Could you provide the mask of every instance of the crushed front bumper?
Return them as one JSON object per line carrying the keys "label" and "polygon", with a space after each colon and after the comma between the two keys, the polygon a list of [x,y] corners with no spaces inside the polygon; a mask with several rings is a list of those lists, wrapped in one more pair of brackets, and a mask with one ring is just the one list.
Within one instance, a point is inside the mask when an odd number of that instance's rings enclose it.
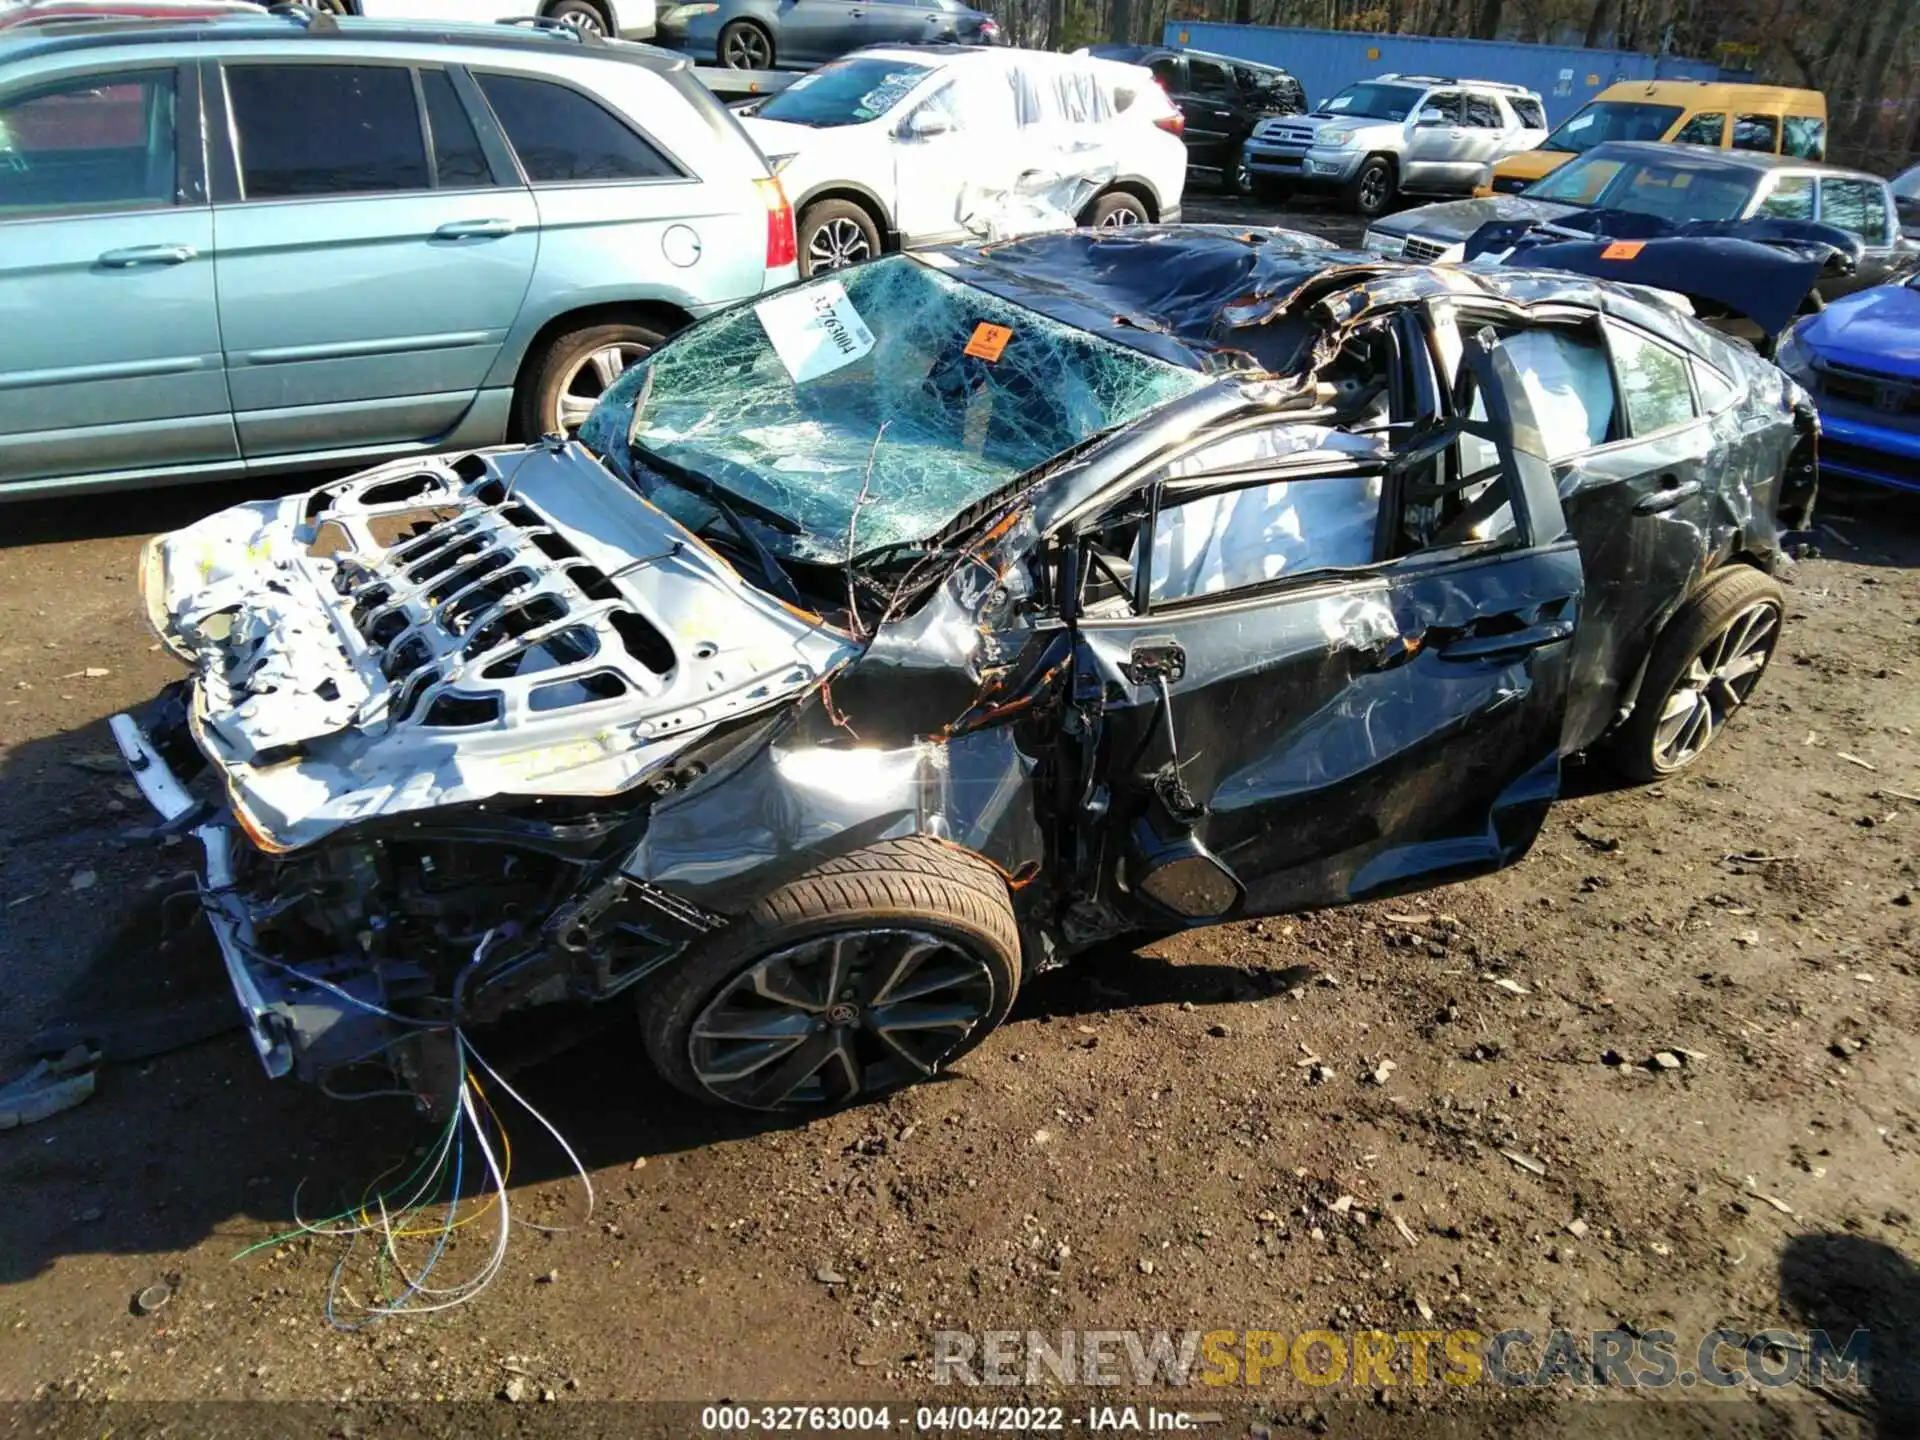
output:
{"label": "crushed front bumper", "polygon": [[287,1002],[283,987],[255,970],[248,957],[256,952],[251,914],[234,887],[234,843],[246,843],[234,823],[188,793],[139,722],[123,712],[109,719],[111,733],[141,792],[167,825],[183,828],[201,843],[205,855],[200,887],[202,905],[247,1022],[248,1033],[269,1076],[277,1079],[291,1072],[294,1062],[291,1021],[276,1006]]}
{"label": "crushed front bumper", "polygon": [[192,836],[204,850],[198,886],[202,907],[244,1016],[247,1032],[269,1077],[320,1078],[327,1070],[377,1054],[393,1044],[403,1029],[387,1018],[385,990],[374,967],[344,962],[319,973],[276,960],[256,936],[256,912],[242,883],[252,843],[227,806],[193,796],[166,757],[191,744],[176,694],[165,694],[138,717],[122,712],[108,721],[114,741],[144,797],[162,817],[162,831]]}

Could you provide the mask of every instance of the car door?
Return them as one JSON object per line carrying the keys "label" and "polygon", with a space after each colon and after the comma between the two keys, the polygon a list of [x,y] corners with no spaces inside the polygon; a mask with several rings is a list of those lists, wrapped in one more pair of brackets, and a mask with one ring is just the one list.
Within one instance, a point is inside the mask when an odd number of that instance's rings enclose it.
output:
{"label": "car door", "polygon": [[1473,151],[1473,138],[1465,123],[1466,96],[1458,90],[1438,90],[1431,92],[1409,118],[1410,131],[1402,166],[1402,186],[1412,190],[1442,192],[1462,188],[1458,176],[1470,175],[1478,169],[1468,160]]}
{"label": "car door", "polygon": [[969,234],[968,221],[978,226],[1007,224],[1023,176],[1033,187],[1060,171],[1059,100],[1046,76],[983,62],[951,66],[923,96],[902,106],[893,149],[897,202],[896,224],[906,245],[950,242]]}
{"label": "car door", "polygon": [[1185,57],[1186,93],[1175,98],[1185,118],[1184,138],[1188,146],[1190,163],[1209,168],[1219,168],[1228,163],[1237,140],[1235,135],[1237,91],[1229,66],[1208,58],[1190,55]]}
{"label": "car door", "polygon": [[1126,896],[1115,903],[1142,924],[1274,912],[1381,896],[1495,868],[1524,853],[1557,791],[1562,726],[1582,572],[1544,461],[1515,448],[1509,437],[1533,433],[1533,420],[1510,363],[1474,342],[1474,361],[1502,440],[1499,484],[1518,518],[1511,533],[1493,542],[1460,543],[1438,533],[1402,554],[1410,503],[1386,453],[1356,436],[1261,420],[1245,431],[1209,438],[1152,477],[1131,517],[1123,505],[1086,526],[1079,574],[1113,577],[1115,595],[1075,611],[1075,695],[1100,695],[1098,741],[1109,853],[1125,856]]}
{"label": "car door", "polygon": [[862,29],[859,44],[913,44],[926,43],[942,38],[942,23],[950,18],[924,0],[866,0],[859,8],[859,23]]}
{"label": "car door", "polygon": [[247,459],[432,444],[469,411],[520,309],[538,250],[538,216],[530,192],[486,156],[455,77],[444,69],[331,58],[324,61],[227,60],[207,66],[218,130],[231,125],[232,147],[215,182],[216,269],[228,378],[241,448]]}
{"label": "car door", "polygon": [[[1584,748],[1609,728],[1622,700],[1618,687],[1635,668],[1674,604],[1692,588],[1704,557],[1697,538],[1712,529],[1708,468],[1728,461],[1706,415],[1731,403],[1735,392],[1724,376],[1713,381],[1714,405],[1702,404],[1693,373],[1710,370],[1677,348],[1624,321],[1594,317],[1524,325],[1467,308],[1436,325],[1436,349],[1444,358],[1459,354],[1461,332],[1490,324],[1521,377],[1569,527],[1580,543],[1584,574],[1596,578],[1585,593],[1568,701],[1566,748]],[[1456,474],[1469,474],[1495,459],[1488,443],[1467,434],[1457,443]],[[1485,528],[1491,534],[1510,520],[1493,514]]]}
{"label": "car door", "polygon": [[133,474],[234,463],[238,454],[221,365],[211,222],[200,155],[197,71],[158,58],[150,64],[79,65],[31,75],[0,87],[0,332],[0,484],[23,487],[66,478]]}
{"label": "car door", "polygon": [[1897,213],[1882,182],[1864,178],[1820,177],[1818,220],[1858,237],[1865,249],[1852,275],[1823,279],[1820,288],[1823,298],[1832,299],[1888,280],[1904,258],[1898,246]]}
{"label": "car door", "polygon": [[782,65],[823,63],[846,54],[869,41],[869,13],[877,7],[869,0],[782,0],[778,7],[778,29],[775,38],[776,58]]}

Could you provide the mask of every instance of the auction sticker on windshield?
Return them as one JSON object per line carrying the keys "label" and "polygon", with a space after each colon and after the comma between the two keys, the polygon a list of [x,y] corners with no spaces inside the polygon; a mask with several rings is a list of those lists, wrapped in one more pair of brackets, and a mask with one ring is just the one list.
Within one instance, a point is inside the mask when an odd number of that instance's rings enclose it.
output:
{"label": "auction sticker on windshield", "polygon": [[774,295],[757,303],[754,309],[775,351],[795,384],[803,384],[851,364],[871,353],[876,339],[853,305],[840,281],[831,280]]}

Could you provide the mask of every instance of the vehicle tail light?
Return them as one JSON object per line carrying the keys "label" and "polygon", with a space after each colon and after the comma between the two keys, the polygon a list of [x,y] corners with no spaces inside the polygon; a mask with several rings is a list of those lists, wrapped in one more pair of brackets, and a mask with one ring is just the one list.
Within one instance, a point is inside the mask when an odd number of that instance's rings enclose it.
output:
{"label": "vehicle tail light", "polygon": [[1171,113],[1154,118],[1155,126],[1177,137],[1183,134],[1185,122],[1184,115],[1176,109]]}
{"label": "vehicle tail light", "polygon": [[982,21],[979,30],[980,37],[984,42],[991,43],[997,39],[1000,33],[1000,29],[995,21],[989,18]]}
{"label": "vehicle tail light", "polygon": [[770,270],[795,264],[797,260],[797,244],[794,212],[778,178],[768,177],[753,182],[764,202],[767,221],[765,267]]}

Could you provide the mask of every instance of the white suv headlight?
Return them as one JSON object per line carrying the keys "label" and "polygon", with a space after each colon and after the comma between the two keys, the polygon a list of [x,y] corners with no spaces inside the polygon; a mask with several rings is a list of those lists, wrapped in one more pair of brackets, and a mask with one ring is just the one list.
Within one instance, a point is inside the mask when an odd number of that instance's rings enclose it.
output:
{"label": "white suv headlight", "polygon": [[1375,254],[1385,258],[1398,258],[1403,253],[1406,237],[1370,229],[1365,234],[1362,247],[1366,252]]}

